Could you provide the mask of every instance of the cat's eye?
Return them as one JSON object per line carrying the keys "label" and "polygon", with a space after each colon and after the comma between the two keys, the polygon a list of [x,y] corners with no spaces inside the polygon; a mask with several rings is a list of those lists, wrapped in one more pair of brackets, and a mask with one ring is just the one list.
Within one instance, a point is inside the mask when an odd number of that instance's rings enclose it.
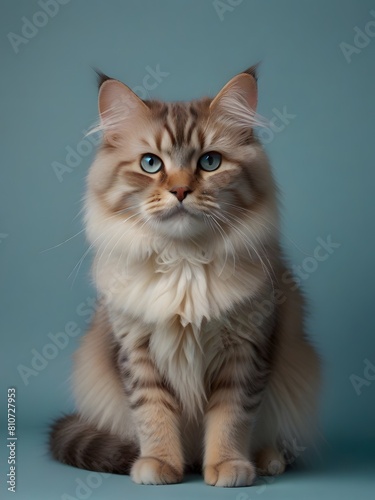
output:
{"label": "cat's eye", "polygon": [[202,169],[206,171],[213,171],[219,168],[221,164],[222,158],[221,154],[216,152],[209,152],[204,154],[199,158],[198,162],[198,166]]}
{"label": "cat's eye", "polygon": [[148,153],[144,155],[143,155],[140,162],[141,168],[146,172],[152,174],[156,173],[160,171],[163,165],[161,159],[157,156],[153,154],[149,153]]}

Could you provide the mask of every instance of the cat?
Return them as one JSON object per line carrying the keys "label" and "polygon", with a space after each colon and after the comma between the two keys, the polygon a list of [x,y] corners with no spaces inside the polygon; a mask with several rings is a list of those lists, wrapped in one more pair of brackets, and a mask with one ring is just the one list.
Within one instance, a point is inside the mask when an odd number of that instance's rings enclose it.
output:
{"label": "cat", "polygon": [[231,79],[215,97],[186,102],[143,101],[122,82],[102,75],[98,97],[102,143],[89,172],[85,202],[85,222],[88,239],[95,252],[92,275],[99,297],[94,319],[75,356],[74,391],[79,412],[57,419],[50,432],[50,450],[56,460],[84,469],[130,475],[137,484],[165,484],[181,482],[186,471],[200,469],[207,484],[228,487],[252,485],[257,474],[275,475],[283,472],[288,461],[285,444],[296,441],[304,445],[310,439],[319,390],[320,364],[318,355],[304,333],[304,301],[297,284],[285,265],[279,241],[277,190],[267,157],[253,129],[260,123],[257,113],[257,67],[252,67]]}

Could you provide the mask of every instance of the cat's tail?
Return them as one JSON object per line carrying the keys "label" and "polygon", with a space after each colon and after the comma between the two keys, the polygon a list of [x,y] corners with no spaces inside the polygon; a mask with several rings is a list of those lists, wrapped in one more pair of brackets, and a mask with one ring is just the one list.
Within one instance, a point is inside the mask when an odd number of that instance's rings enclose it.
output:
{"label": "cat's tail", "polygon": [[123,441],[118,437],[106,432],[98,430],[92,425],[86,422],[76,414],[65,416],[59,419],[53,424],[50,432],[49,445],[52,456],[59,461],[66,464],[91,471],[115,473],[116,474],[129,474],[132,465],[139,455],[139,450],[137,444]]}

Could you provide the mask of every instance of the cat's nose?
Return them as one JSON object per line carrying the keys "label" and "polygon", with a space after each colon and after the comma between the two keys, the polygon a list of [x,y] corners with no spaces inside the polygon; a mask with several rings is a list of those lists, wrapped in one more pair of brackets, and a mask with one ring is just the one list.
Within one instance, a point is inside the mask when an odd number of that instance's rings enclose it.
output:
{"label": "cat's nose", "polygon": [[190,188],[187,186],[175,186],[177,187],[172,187],[170,190],[171,193],[175,195],[177,199],[181,202],[185,199],[188,194],[192,192]]}

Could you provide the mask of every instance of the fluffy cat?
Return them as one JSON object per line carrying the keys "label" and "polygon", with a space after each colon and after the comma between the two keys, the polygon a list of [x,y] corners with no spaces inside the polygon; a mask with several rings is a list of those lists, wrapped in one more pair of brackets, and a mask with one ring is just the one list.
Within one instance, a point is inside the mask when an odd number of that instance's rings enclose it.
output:
{"label": "fluffy cat", "polygon": [[267,158],[253,130],[256,125],[257,81],[254,66],[230,80],[216,97],[187,102],[142,101],[123,83],[103,76],[99,92],[100,129],[104,139],[89,173],[85,209],[87,235],[95,254],[93,277],[100,297],[94,319],[75,357],[74,386],[78,414],[63,417],[53,425],[49,444],[54,457],[64,463],[90,470],[129,474],[136,483],[162,484],[182,482],[184,471],[199,466],[207,484],[226,487],[251,485],[257,474],[282,474],[287,461],[285,443],[296,441],[304,445],[309,437],[319,382],[319,360],[303,331],[303,300],[297,286],[284,263],[279,243],[278,216],[275,185]]}

